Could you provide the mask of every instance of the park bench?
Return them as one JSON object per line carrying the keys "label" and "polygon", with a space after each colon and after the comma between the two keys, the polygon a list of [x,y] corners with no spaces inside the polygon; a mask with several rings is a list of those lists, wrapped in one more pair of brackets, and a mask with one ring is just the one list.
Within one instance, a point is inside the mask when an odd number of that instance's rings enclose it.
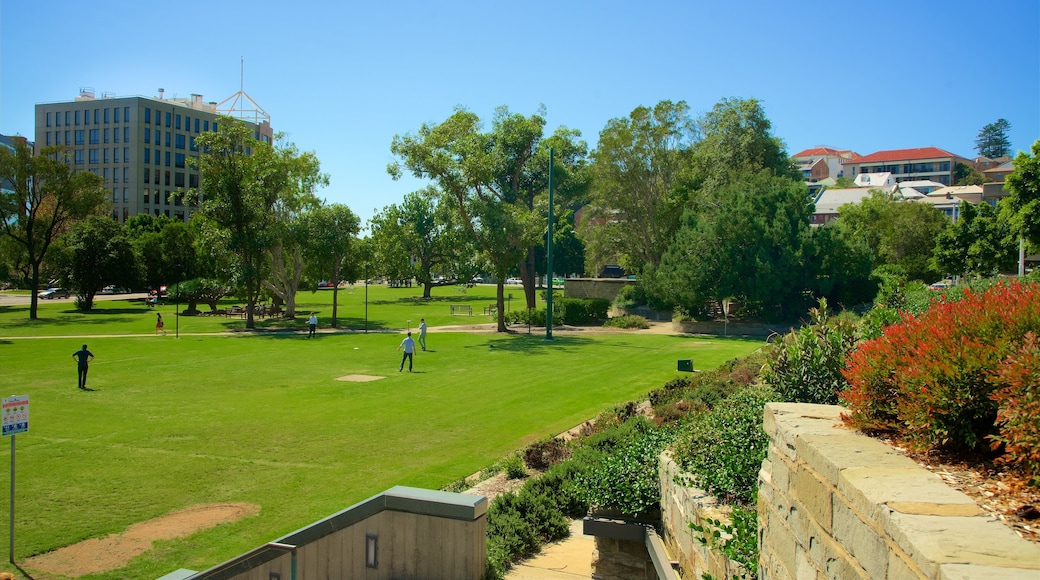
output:
{"label": "park bench", "polygon": [[455,316],[453,315],[460,314],[458,315],[465,314],[472,316],[473,314],[472,307],[469,305],[450,305],[450,315]]}
{"label": "park bench", "polygon": [[489,305],[484,307],[484,314],[488,316],[497,316],[497,305]]}

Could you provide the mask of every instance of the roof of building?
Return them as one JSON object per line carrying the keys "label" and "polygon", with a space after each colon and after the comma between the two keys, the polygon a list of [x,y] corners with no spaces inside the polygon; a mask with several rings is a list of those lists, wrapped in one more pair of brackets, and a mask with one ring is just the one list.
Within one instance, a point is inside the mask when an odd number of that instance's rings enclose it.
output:
{"label": "roof of building", "polygon": [[824,190],[817,199],[815,205],[815,213],[837,213],[838,208],[844,205],[851,203],[855,204],[872,195],[873,188],[835,188]]}
{"label": "roof of building", "polygon": [[946,187],[943,183],[930,180],[908,180],[900,182],[900,187],[911,187],[919,190],[928,188],[937,189]]}
{"label": "roof of building", "polygon": [[859,158],[850,162],[853,163],[868,163],[923,159],[942,158],[952,157],[955,158],[962,158],[960,156],[935,147],[918,148],[880,151]]}
{"label": "roof of building", "polygon": [[858,187],[879,187],[894,184],[895,182],[892,176],[891,172],[881,172],[877,173],[862,173],[856,176],[855,183]]}
{"label": "roof of building", "polygon": [[997,166],[989,168],[983,171],[983,173],[1001,173],[1011,171],[1015,168],[1010,160]]}
{"label": "roof of building", "polygon": [[804,150],[793,155],[793,157],[799,157],[822,156],[832,155],[844,157],[849,157],[854,159],[860,156],[851,150],[845,150],[822,146]]}
{"label": "roof of building", "polygon": [[947,197],[951,195],[956,196],[960,196],[981,195],[983,192],[983,187],[979,185],[966,185],[964,186],[949,186],[938,189],[928,194],[931,197]]}

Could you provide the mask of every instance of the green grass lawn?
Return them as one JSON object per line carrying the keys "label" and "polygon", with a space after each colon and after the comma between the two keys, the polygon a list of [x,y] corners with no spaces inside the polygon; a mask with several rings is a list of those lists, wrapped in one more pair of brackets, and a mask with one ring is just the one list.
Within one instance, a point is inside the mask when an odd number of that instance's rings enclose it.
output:
{"label": "green grass lawn", "polygon": [[[699,368],[708,368],[760,347],[760,341],[620,333],[560,333],[549,343],[539,334],[475,334],[429,331],[429,352],[418,352],[413,373],[398,373],[400,333],[326,334],[311,340],[295,333],[191,335],[223,329],[224,319],[183,319],[181,338],[165,337],[153,337],[151,310],[118,302],[102,303],[98,313],[76,314],[68,304],[44,304],[38,325],[19,325],[17,307],[0,312],[0,393],[30,395],[30,431],[17,437],[16,561],[88,538],[124,531],[130,525],[198,503],[246,502],[262,506],[259,515],[177,540],[162,541],[122,570],[84,578],[156,578],[180,567],[202,570],[398,484],[436,488],[475,472],[531,441],[564,431],[612,405],[636,398],[676,376],[676,359],[692,357]],[[481,313],[482,287],[461,295],[442,288],[446,298],[420,304],[410,298],[417,290],[370,287],[369,305],[372,328],[400,328],[424,315],[432,326],[459,322],[445,303],[458,297]],[[87,393],[77,389],[73,352],[85,341],[97,357],[91,366]],[[305,309],[330,309],[331,291],[301,295]],[[357,320],[357,298],[364,300],[364,287],[349,295],[348,320]],[[378,375],[385,379],[364,383],[336,381],[347,374]],[[62,335],[40,340],[12,338],[30,334]],[[0,520],[8,521],[8,501],[1,501]],[[7,547],[6,524],[0,540]],[[10,455],[7,440],[0,455]]]}

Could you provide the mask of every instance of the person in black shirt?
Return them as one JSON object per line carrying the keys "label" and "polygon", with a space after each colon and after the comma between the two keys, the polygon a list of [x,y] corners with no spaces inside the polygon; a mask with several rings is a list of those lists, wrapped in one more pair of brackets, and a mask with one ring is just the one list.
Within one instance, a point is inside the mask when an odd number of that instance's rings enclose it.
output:
{"label": "person in black shirt", "polygon": [[94,358],[94,356],[87,348],[87,344],[83,344],[81,350],[77,351],[72,354],[73,358],[78,359],[78,387],[81,389],[86,390],[86,381],[88,370],[88,362]]}

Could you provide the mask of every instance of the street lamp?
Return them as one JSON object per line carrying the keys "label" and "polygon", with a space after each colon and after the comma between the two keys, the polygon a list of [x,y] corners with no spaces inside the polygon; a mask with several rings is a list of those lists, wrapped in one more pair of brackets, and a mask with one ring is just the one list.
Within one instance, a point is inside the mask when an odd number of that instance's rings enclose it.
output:
{"label": "street lamp", "polygon": [[365,266],[365,335],[368,331],[368,295],[369,273],[370,264],[366,263]]}

